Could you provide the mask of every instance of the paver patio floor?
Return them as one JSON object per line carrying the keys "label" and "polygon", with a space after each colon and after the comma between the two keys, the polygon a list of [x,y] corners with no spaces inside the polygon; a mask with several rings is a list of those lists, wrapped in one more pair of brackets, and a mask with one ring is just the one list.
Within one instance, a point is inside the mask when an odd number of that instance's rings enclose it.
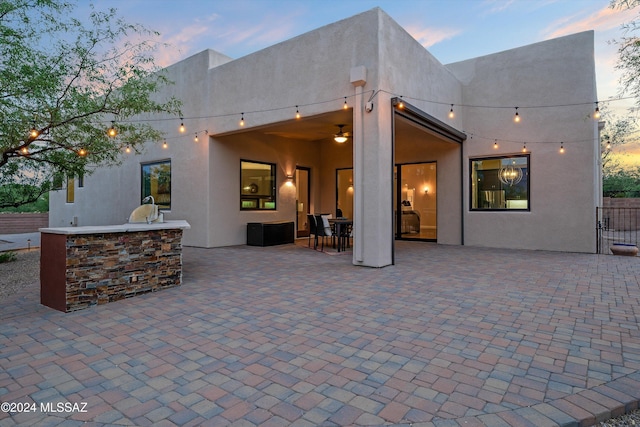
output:
{"label": "paver patio floor", "polygon": [[[331,256],[293,245],[264,248],[241,246],[211,249],[185,248],[183,286],[66,314],[39,305],[39,285],[0,303],[0,402],[36,403],[35,413],[0,413],[0,425],[138,425],[336,426],[359,425],[466,426],[586,426],[636,408],[640,399],[640,258],[534,251],[500,250],[397,241],[396,265],[378,269],[351,266],[351,255]],[[71,411],[54,412],[56,402],[69,402]]]}

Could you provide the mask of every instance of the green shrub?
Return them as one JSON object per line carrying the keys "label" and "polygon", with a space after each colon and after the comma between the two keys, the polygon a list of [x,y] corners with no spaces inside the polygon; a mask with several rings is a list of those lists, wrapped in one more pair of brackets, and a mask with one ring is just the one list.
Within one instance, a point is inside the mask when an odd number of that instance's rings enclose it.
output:
{"label": "green shrub", "polygon": [[10,251],[6,251],[8,252],[1,252],[0,255],[0,263],[4,263],[14,261],[16,260],[16,252]]}

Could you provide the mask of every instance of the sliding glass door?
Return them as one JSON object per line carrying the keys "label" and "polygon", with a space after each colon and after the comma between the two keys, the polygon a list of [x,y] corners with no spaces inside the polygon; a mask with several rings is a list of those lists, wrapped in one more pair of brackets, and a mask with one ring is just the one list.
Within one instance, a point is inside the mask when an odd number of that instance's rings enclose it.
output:
{"label": "sliding glass door", "polygon": [[396,165],[394,183],[395,229],[396,239],[407,239],[433,241],[437,241],[437,166],[435,162],[404,164]]}

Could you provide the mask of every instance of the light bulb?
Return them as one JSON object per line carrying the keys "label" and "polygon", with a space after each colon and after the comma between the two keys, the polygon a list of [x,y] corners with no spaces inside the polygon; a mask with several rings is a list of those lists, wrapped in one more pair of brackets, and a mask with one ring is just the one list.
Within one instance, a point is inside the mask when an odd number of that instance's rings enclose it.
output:
{"label": "light bulb", "polygon": [[448,116],[450,119],[453,119],[455,116],[453,109],[453,104],[451,104],[451,108]]}
{"label": "light bulb", "polygon": [[563,146],[563,142],[561,142],[561,146],[559,151],[561,152],[559,153],[564,153],[565,151],[565,150]]}
{"label": "light bulb", "polygon": [[593,116],[594,119],[599,119],[601,118],[601,114],[599,109],[598,102],[594,103],[596,104],[595,110]]}
{"label": "light bulb", "polygon": [[182,117],[181,119],[181,124],[179,129],[180,133],[184,133],[186,131],[183,121]]}
{"label": "light bulb", "polygon": [[344,106],[343,104],[343,109],[346,109],[344,110],[348,109],[347,98],[348,97],[345,97]]}
{"label": "light bulb", "polygon": [[515,107],[516,111],[515,113],[514,120],[515,123],[519,123],[520,122],[520,118],[519,114],[517,110],[518,110],[518,107]]}
{"label": "light bulb", "polygon": [[525,153],[527,152],[526,144],[524,144],[523,147],[522,152]]}
{"label": "light bulb", "polygon": [[168,147],[168,142],[167,144],[166,139],[163,143],[163,149],[167,149]]}
{"label": "light bulb", "polygon": [[131,151],[131,149],[128,145],[125,149],[126,154],[127,153],[130,153]]}
{"label": "light bulb", "polygon": [[80,148],[78,152],[78,155],[82,157],[84,157],[86,154],[86,150],[84,148]]}
{"label": "light bulb", "polygon": [[241,127],[245,125],[244,118],[244,113],[241,113],[241,119],[239,123],[239,124]]}
{"label": "light bulb", "polygon": [[198,143],[197,142],[199,141],[197,133],[195,135],[194,142]]}
{"label": "light bulb", "polygon": [[300,115],[297,104],[296,106],[296,119],[300,119]]}
{"label": "light bulb", "polygon": [[498,149],[498,146],[497,139],[494,143],[494,144],[493,148],[496,149]]}
{"label": "light bulb", "polygon": [[115,137],[117,134],[117,132],[114,125],[114,123],[112,120],[112,124],[111,126],[108,130],[107,133],[109,137]]}

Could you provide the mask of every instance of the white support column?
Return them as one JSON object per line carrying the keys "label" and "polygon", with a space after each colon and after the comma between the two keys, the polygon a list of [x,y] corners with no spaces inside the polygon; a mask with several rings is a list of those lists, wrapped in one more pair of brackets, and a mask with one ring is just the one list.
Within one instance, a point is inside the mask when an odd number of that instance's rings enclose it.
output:
{"label": "white support column", "polygon": [[354,135],[353,143],[354,173],[354,252],[353,261],[354,265],[374,267],[382,267],[392,264],[392,194],[393,158],[391,138],[391,106],[389,97],[378,92],[375,104],[368,105],[363,96],[363,87],[366,82],[366,69],[362,67],[354,67],[351,71],[351,82],[355,87],[356,100],[353,113]]}

